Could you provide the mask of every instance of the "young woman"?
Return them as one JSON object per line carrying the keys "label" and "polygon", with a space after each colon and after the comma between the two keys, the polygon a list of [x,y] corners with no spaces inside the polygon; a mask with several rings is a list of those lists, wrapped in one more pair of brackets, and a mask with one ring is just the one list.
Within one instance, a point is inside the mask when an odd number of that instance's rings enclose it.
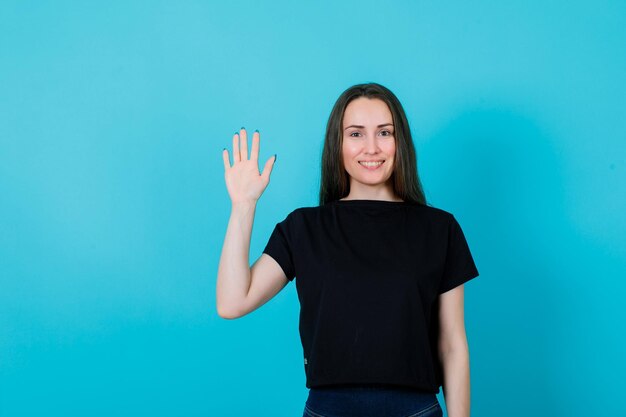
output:
{"label": "young woman", "polygon": [[261,256],[249,267],[248,252],[256,203],[269,182],[276,156],[269,158],[261,174],[258,170],[259,132],[253,133],[250,159],[247,152],[247,134],[244,128],[233,136],[233,165],[229,163],[228,150],[223,151],[226,185],[233,204],[218,271],[217,307],[220,317],[237,318],[249,313],[264,304],[295,278],[300,306],[300,329],[306,385],[310,389],[303,416],[317,417],[378,416],[390,417],[443,416],[436,395],[442,385],[448,417],[468,417],[470,408],[469,352],[464,324],[464,283],[479,275],[461,227],[451,213],[427,204],[417,172],[415,151],[406,115],[396,96],[381,84],[369,83],[352,86],[342,93],[334,105],[327,126],[323,153],[319,206],[297,208],[275,227]]}

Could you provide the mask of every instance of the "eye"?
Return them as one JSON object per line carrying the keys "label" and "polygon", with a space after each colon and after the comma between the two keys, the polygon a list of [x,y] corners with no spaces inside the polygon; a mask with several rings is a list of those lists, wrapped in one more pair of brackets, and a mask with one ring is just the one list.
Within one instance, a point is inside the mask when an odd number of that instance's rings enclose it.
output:
{"label": "eye", "polygon": [[388,134],[384,135],[382,136],[391,136],[392,134],[393,133],[388,130],[383,130],[382,132],[381,130],[381,134],[386,132]]}
{"label": "eye", "polygon": [[356,132],[352,132],[349,136],[355,137],[352,135],[356,134],[360,135],[360,133],[355,131]]}

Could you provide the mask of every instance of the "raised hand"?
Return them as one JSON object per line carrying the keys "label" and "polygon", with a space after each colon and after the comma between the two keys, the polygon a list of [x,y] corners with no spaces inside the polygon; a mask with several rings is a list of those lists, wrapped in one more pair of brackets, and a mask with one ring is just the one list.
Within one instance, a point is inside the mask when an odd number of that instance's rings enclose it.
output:
{"label": "raised hand", "polygon": [[233,162],[232,167],[230,164],[228,151],[225,147],[223,151],[223,158],[225,170],[225,180],[228,192],[233,204],[241,202],[256,202],[259,198],[269,183],[270,175],[276,158],[273,154],[264,165],[263,173],[259,173],[258,164],[258,159],[260,144],[260,134],[257,130],[253,133],[250,160],[248,156],[247,135],[246,131],[243,127],[239,132],[233,135]]}

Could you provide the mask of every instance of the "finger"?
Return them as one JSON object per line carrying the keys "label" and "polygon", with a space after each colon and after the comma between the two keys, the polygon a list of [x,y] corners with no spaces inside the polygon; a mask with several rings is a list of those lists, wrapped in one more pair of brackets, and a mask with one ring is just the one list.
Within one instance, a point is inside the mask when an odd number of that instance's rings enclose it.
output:
{"label": "finger", "polygon": [[263,177],[268,181],[269,181],[271,172],[273,168],[275,160],[276,160],[276,155],[274,155],[268,159],[265,164],[263,171],[261,175]]}
{"label": "finger", "polygon": [[243,161],[247,161],[248,159],[248,154],[247,137],[247,133],[245,129],[242,129],[242,132],[240,136],[240,150],[241,160]]}
{"label": "finger", "polygon": [[251,154],[251,160],[258,161],[258,158],[260,146],[260,133],[256,130],[253,135],[252,141]]}
{"label": "finger", "polygon": [[231,168],[229,159],[228,150],[225,148],[222,153],[224,165],[225,170],[227,170]]}
{"label": "finger", "polygon": [[233,164],[235,164],[240,161],[239,142],[239,133],[235,133],[233,136]]}

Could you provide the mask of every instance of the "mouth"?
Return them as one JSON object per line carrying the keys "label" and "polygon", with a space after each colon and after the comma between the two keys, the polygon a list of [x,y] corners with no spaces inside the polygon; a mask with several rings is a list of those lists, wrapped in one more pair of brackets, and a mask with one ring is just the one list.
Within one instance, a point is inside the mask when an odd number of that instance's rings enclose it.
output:
{"label": "mouth", "polygon": [[378,161],[358,161],[359,164],[365,168],[369,170],[375,170],[382,166],[385,161],[384,160],[380,160]]}

